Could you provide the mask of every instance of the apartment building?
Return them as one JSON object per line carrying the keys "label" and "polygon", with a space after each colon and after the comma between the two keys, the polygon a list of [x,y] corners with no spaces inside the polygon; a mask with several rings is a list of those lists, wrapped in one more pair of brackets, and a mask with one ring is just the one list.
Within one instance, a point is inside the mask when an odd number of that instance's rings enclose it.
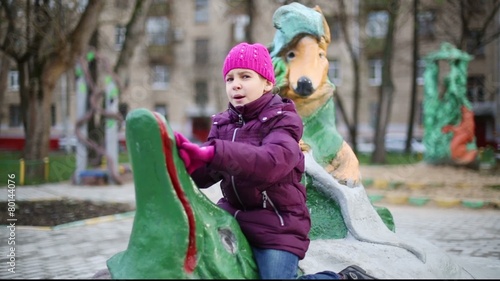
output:
{"label": "apartment building", "polygon": [[[168,119],[172,128],[185,134],[194,140],[203,141],[209,132],[211,115],[227,108],[227,102],[221,70],[223,60],[229,49],[239,41],[248,41],[268,44],[272,42],[275,32],[272,22],[273,13],[280,6],[291,1],[275,0],[252,1],[238,0],[152,0],[143,40],[137,48],[131,64],[127,92],[121,93],[119,109],[124,116],[131,110],[142,107],[159,112]],[[359,116],[359,135],[370,138],[373,134],[379,87],[381,83],[383,41],[387,30],[388,14],[378,1],[372,0],[345,1],[349,35],[359,56],[361,83],[361,92]],[[478,144],[500,143],[498,133],[499,113],[500,41],[497,37],[493,42],[474,51],[474,59],[469,63],[468,84],[468,97],[473,104],[476,115]],[[412,71],[412,44],[413,16],[412,1],[404,0],[401,5],[397,20],[394,48],[393,80],[395,89],[389,132],[405,133],[409,117]],[[421,136],[424,128],[422,114],[424,57],[431,52],[438,50],[442,42],[460,36],[461,27],[457,25],[446,25],[450,11],[450,3],[443,1],[421,0],[418,15],[419,33],[418,102],[415,124],[415,136]],[[319,5],[329,24],[332,39],[327,55],[330,61],[330,78],[336,85],[336,94],[342,98],[347,115],[352,119],[353,97],[353,85],[352,62],[340,27],[338,1],[328,0],[298,1],[309,7]],[[99,30],[97,49],[102,59],[113,65],[124,39],[126,22],[133,7],[133,0],[114,0],[107,2]],[[62,77],[54,95],[51,112],[53,137],[74,136],[76,117],[75,75],[72,70]],[[16,69],[10,69],[8,89],[1,107],[4,117],[1,121],[0,130],[2,136],[22,135],[22,125],[19,107],[18,76]],[[476,1],[479,18],[490,10],[491,1]],[[339,114],[338,128],[347,139],[345,124]],[[491,28],[500,29],[500,17],[498,12]],[[473,42],[474,34],[469,34],[466,40]]]}

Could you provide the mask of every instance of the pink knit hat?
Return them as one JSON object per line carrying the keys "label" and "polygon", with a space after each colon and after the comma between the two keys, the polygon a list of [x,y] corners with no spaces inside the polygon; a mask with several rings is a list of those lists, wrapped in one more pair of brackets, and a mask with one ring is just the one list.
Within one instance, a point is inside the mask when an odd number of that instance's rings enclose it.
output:
{"label": "pink knit hat", "polygon": [[242,42],[232,48],[225,59],[223,67],[223,77],[225,78],[228,72],[233,69],[238,68],[250,69],[256,72],[269,81],[275,84],[275,76],[272,61],[269,53],[267,49],[264,45],[257,43],[253,44],[249,44],[245,42]]}

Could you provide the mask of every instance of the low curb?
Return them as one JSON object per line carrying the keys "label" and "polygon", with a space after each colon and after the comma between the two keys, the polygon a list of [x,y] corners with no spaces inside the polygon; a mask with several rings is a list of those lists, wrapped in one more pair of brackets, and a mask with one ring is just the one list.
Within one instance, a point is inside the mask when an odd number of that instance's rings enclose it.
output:
{"label": "low curb", "polygon": [[[47,231],[65,229],[89,225],[93,225],[104,222],[109,222],[134,217],[136,210],[132,211],[110,215],[108,215],[97,217],[80,220],[62,224],[54,226],[32,226],[16,225],[16,228],[21,229],[27,229]],[[19,201],[30,202],[41,201],[64,200],[66,199],[71,200],[87,200],[85,199],[78,199],[62,196],[56,196],[51,197],[35,198],[24,199]],[[104,201],[107,203],[124,203],[122,202],[112,202]],[[0,202],[6,202],[5,200]],[[5,225],[0,225],[1,226]]]}
{"label": "low curb", "polygon": [[[382,179],[365,179],[363,182],[369,198],[372,204],[377,203],[387,203],[397,205],[428,206],[431,205],[442,208],[447,208],[462,207],[470,209],[496,209],[500,210],[500,200],[494,198],[490,200],[486,199],[457,198],[434,196],[414,196],[409,194],[409,191],[417,191],[426,188],[434,188],[445,187],[443,182],[422,183],[420,182],[412,182],[390,181]],[[408,187],[406,191],[397,189],[402,186]],[[465,186],[461,185],[457,188],[464,188]]]}
{"label": "low curb", "polygon": [[15,226],[21,229],[29,229],[49,231],[54,230],[68,229],[69,228],[85,226],[99,224],[97,223],[109,222],[131,218],[135,217],[135,211],[130,211],[128,212],[122,213],[91,218],[62,224],[54,226]]}

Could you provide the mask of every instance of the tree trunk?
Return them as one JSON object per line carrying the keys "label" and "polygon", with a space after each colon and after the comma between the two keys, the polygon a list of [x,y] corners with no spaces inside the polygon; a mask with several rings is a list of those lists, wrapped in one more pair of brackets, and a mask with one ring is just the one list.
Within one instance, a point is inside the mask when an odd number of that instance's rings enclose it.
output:
{"label": "tree trunk", "polygon": [[360,95],[360,77],[359,64],[359,60],[357,56],[351,56],[353,63],[354,86],[353,95],[354,95],[353,108],[353,120],[350,132],[350,136],[352,141],[353,150],[356,154],[357,150],[357,138],[358,130],[359,116],[358,111],[359,113]]}
{"label": "tree trunk", "polygon": [[[41,80],[42,82],[41,63],[33,60],[31,64],[29,60],[22,62],[18,62],[19,77],[21,98],[21,110],[23,119],[25,138],[25,143],[23,155],[26,164],[25,177],[31,179],[38,181],[42,180],[44,176],[44,171],[43,158],[48,157],[49,149],[50,130],[51,120],[50,107],[52,99],[53,86],[51,89],[48,85],[42,85]],[[37,69],[30,68],[38,65]]]}
{"label": "tree trunk", "polygon": [[410,154],[411,150],[411,140],[413,136],[414,122],[415,118],[415,114],[417,103],[417,80],[418,62],[419,54],[418,31],[418,12],[419,0],[413,0],[413,22],[414,26],[413,33],[413,47],[412,54],[413,58],[412,63],[412,78],[411,91],[410,108],[408,125],[407,132],[407,137],[405,145],[405,152]]}
{"label": "tree trunk", "polygon": [[[344,35],[344,41],[348,49],[353,66],[352,69],[354,79],[353,92],[353,114],[352,123],[349,123],[345,120],[348,128],[350,140],[351,140],[352,148],[355,153],[357,152],[357,136],[358,114],[359,110],[360,90],[359,56],[357,50],[354,48],[358,48],[360,46],[354,46],[351,39],[348,29],[348,22],[346,9],[344,0],[339,0],[339,19],[341,27],[342,32]],[[356,21],[359,19],[356,18],[352,21]],[[352,4],[356,6],[356,3]]]}
{"label": "tree trunk", "polygon": [[377,119],[375,131],[375,149],[371,159],[373,164],[384,164],[386,160],[385,141],[385,136],[388,124],[390,120],[390,115],[392,108],[392,103],[394,90],[394,86],[392,80],[392,64],[394,44],[394,36],[396,25],[396,20],[399,7],[399,0],[392,0],[390,3],[388,28],[385,40],[383,55],[382,82],[379,93],[379,101],[377,111]]}
{"label": "tree trunk", "polygon": [[[10,69],[10,64],[11,64],[10,60],[6,55],[1,52],[0,53],[0,104],[4,104],[4,99],[6,91],[7,93],[8,81],[8,77]],[[4,115],[2,111],[0,111],[0,124],[1,124],[4,117]],[[1,131],[1,126],[0,128],[0,133]]]}
{"label": "tree trunk", "polygon": [[119,100],[123,102],[123,94],[127,92],[128,88],[129,72],[129,67],[135,51],[138,44],[141,43],[145,33],[145,24],[147,16],[152,0],[136,0],[135,6],[130,20],[125,27],[127,29],[124,43],[113,69],[114,72],[118,78],[117,84],[120,90]]}
{"label": "tree trunk", "polygon": [[246,9],[249,16],[249,20],[248,24],[245,28],[246,40],[248,42],[253,42],[253,36],[252,32],[253,28],[253,24],[254,14],[256,13],[256,9],[255,5],[254,0],[247,0],[246,3]]}
{"label": "tree trunk", "polygon": [[[88,121],[87,126],[87,133],[89,141],[104,149],[104,136],[105,132],[104,121],[102,115],[98,114],[104,106],[104,101],[101,97],[97,99],[92,95],[96,95],[100,94],[100,89],[94,89],[99,85],[98,78],[99,77],[97,56],[92,61],[88,62],[88,66],[91,82],[88,80],[87,92],[87,105],[90,107],[86,110],[94,112]],[[88,147],[87,163],[92,167],[96,168],[102,163],[102,155],[92,147]],[[98,47],[98,42],[99,32],[96,30],[93,34],[89,42],[89,45],[94,48],[97,53]],[[96,105],[100,108],[93,108],[94,104],[92,102],[93,98],[100,102]]]}

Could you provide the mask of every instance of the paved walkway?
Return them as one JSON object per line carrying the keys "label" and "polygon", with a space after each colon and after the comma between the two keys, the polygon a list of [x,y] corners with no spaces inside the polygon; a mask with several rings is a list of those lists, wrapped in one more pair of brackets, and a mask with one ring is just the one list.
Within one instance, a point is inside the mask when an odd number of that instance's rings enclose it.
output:
{"label": "paved walkway", "polygon": [[[89,278],[100,269],[105,268],[106,260],[118,252],[126,249],[133,221],[132,217],[112,220],[95,220],[91,223],[78,226],[48,230],[39,228],[17,227],[14,232],[15,240],[15,273],[9,272],[9,254],[11,254],[8,237],[14,234],[6,227],[0,228],[0,236],[4,237],[0,243],[0,279],[76,279]],[[403,235],[417,235],[430,241],[453,257],[478,279],[500,279],[500,210],[480,209],[419,207],[407,205],[385,205],[393,213],[397,232]],[[130,183],[122,186],[75,186],[67,184],[54,184],[31,187],[16,187],[16,200],[30,200],[62,198],[89,199],[99,201],[128,202],[135,203],[134,185]],[[6,205],[7,193],[6,189],[0,189],[0,200]],[[218,196],[216,189],[212,188],[208,192],[209,197]]]}

